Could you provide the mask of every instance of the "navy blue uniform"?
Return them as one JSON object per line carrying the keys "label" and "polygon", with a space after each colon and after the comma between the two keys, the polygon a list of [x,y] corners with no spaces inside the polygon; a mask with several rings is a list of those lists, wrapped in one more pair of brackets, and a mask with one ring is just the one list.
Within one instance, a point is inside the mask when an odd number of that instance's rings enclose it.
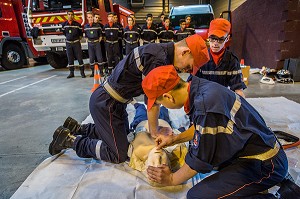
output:
{"label": "navy blue uniform", "polygon": [[110,71],[119,63],[120,59],[120,52],[121,54],[119,47],[119,37],[121,37],[122,30],[120,28],[117,24],[113,23],[111,27],[109,24],[106,24],[103,29],[103,34],[104,34],[106,39],[105,41],[106,55],[107,53],[108,68]]}
{"label": "navy blue uniform", "polygon": [[[194,137],[189,151],[185,159],[186,164],[192,169],[202,173],[207,173],[213,170],[219,170],[219,172],[203,180],[193,187],[187,194],[187,198],[219,198],[234,197],[238,198],[247,196],[251,196],[267,189],[277,184],[283,180],[287,173],[287,158],[283,150],[279,145],[273,132],[267,127],[265,122],[258,112],[243,98],[228,89],[216,83],[203,79],[192,77],[189,95],[190,112],[188,114],[195,127]],[[278,146],[276,151],[273,156],[258,156],[258,154],[263,154],[273,149],[276,144]]]}
{"label": "navy blue uniform", "polygon": [[175,36],[175,41],[180,41],[184,39],[185,38],[186,38],[191,35],[191,32],[189,30],[185,29],[182,31],[182,29],[180,29],[176,31]]}
{"label": "navy blue uniform", "polygon": [[127,135],[129,131],[128,116],[126,110],[127,104],[132,98],[143,94],[143,90],[141,85],[142,77],[148,74],[153,69],[159,66],[172,64],[174,59],[174,43],[168,43],[166,44],[150,44],[136,48],[132,51],[122,60],[121,60],[107,80],[107,82],[97,88],[90,97],[90,112],[95,124],[91,124],[83,125],[80,134],[83,135],[76,138],[74,148],[79,157],[91,157],[115,163],[126,162],[128,146]]}
{"label": "navy blue uniform", "polygon": [[160,43],[174,42],[172,41],[174,41],[174,37],[175,35],[173,27],[169,26],[168,31],[165,26],[162,27],[160,27],[159,31],[158,36]]}
{"label": "navy blue uniform", "polygon": [[225,51],[222,59],[218,65],[218,67],[215,63],[209,50],[210,59],[206,64],[202,66],[198,72],[196,74],[197,77],[204,78],[208,80],[216,82],[224,86],[229,88],[234,91],[237,90],[243,89],[247,88],[243,81],[242,74],[239,62],[237,57],[232,53],[226,49],[225,50]]}
{"label": "navy blue uniform", "polygon": [[83,70],[83,63],[82,50],[81,46],[80,39],[83,35],[82,30],[81,24],[75,21],[72,21],[70,25],[68,21],[66,21],[62,23],[62,29],[63,33],[66,37],[66,51],[68,59],[68,66],[70,71],[74,71],[74,62],[75,56],[79,63],[79,65],[81,70]]}
{"label": "navy blue uniform", "polygon": [[92,71],[94,70],[94,66],[96,63],[96,59],[99,66],[100,72],[103,71],[103,63],[102,52],[100,42],[102,38],[102,29],[100,25],[101,24],[95,23],[91,24],[93,25],[87,24],[84,27],[85,36],[88,38],[88,49],[90,64]]}
{"label": "navy blue uniform", "polygon": [[134,26],[130,29],[128,25],[124,30],[123,38],[125,42],[125,51],[127,56],[134,48],[139,46],[140,32],[140,31],[137,26]]}
{"label": "navy blue uniform", "polygon": [[155,42],[157,38],[157,29],[155,24],[150,24],[152,25],[148,28],[147,24],[144,24],[142,27],[141,37],[143,41],[143,44],[155,43]]}
{"label": "navy blue uniform", "polygon": [[187,24],[185,29],[189,31],[191,34],[192,35],[196,34],[195,33],[195,30],[194,25],[189,24],[188,26]]}

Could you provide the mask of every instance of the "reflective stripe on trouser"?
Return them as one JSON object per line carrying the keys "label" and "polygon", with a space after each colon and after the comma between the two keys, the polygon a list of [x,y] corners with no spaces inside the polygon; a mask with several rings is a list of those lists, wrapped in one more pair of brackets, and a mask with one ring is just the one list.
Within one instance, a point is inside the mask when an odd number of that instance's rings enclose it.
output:
{"label": "reflective stripe on trouser", "polygon": [[139,46],[138,43],[131,44],[129,43],[125,43],[125,47],[126,55],[127,55],[135,48]]}
{"label": "reflective stripe on trouser", "polygon": [[[118,42],[114,43],[110,43],[106,42],[105,45],[107,57],[108,67],[108,69],[112,69],[119,63],[120,59],[120,55],[119,46]],[[114,64],[113,62],[114,60]]]}
{"label": "reflective stripe on trouser", "polygon": [[205,199],[218,198],[242,198],[247,196],[247,198],[259,198],[259,192],[261,192],[268,189],[282,181],[287,174],[288,166],[287,158],[283,149],[280,149],[278,153],[272,158],[264,161],[253,159],[246,159],[240,158],[236,159],[229,165],[225,167],[218,172],[208,177],[201,181],[188,191],[187,196],[188,199],[193,198],[201,198]]}
{"label": "reflective stripe on trouser", "polygon": [[[90,99],[90,112],[95,124],[90,124],[81,130],[83,131],[85,128],[86,132],[82,132],[83,136],[75,141],[75,146],[76,152],[79,157],[92,157],[99,160],[99,153],[102,160],[114,163],[119,163],[123,162],[127,160],[127,152],[129,144],[127,139],[127,135],[129,132],[128,115],[126,111],[126,104],[120,103],[112,98],[101,86],[93,92]],[[96,148],[98,148],[97,144],[100,139],[102,142],[100,148],[100,153],[96,152]]]}
{"label": "reflective stripe on trouser", "polygon": [[68,59],[68,65],[70,66],[74,66],[74,62],[75,58],[78,60],[79,64],[79,66],[83,66],[82,50],[80,42],[75,42],[77,43],[66,43],[66,51]]}
{"label": "reflective stripe on trouser", "polygon": [[89,42],[88,45],[89,61],[90,61],[91,69],[95,68],[92,66],[95,64],[96,58],[98,63],[102,63],[103,62],[101,46],[100,42]]}

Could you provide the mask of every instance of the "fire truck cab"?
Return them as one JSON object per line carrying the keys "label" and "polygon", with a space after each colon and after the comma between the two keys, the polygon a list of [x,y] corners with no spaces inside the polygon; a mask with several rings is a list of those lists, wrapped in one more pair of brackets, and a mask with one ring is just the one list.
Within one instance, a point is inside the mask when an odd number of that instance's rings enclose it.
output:
{"label": "fire truck cab", "polygon": [[[36,50],[40,52],[45,51],[47,54],[47,59],[50,65],[55,68],[62,68],[67,66],[67,58],[65,48],[65,37],[62,32],[62,23],[67,20],[67,10],[74,10],[74,19],[81,24],[82,28],[86,22],[86,12],[91,11],[100,15],[102,24],[107,24],[107,12],[116,12],[120,21],[125,28],[127,24],[126,16],[133,14],[133,12],[117,4],[113,5],[111,0],[27,0],[27,4],[28,8],[27,13],[29,20],[29,25],[32,30],[33,45]],[[81,40],[82,49],[87,51],[87,40],[83,37]]]}
{"label": "fire truck cab", "polygon": [[43,61],[45,57],[45,53],[42,51],[37,52],[33,46],[33,44],[30,29],[26,12],[21,0],[1,0],[0,3],[0,57],[1,65],[6,69],[16,69],[21,67],[28,62],[28,58],[33,58],[38,61]]}

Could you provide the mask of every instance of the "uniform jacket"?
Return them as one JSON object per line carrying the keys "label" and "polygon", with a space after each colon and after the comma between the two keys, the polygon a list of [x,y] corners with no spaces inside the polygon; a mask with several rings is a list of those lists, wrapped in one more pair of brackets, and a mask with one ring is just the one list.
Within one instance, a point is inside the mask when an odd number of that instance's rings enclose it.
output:
{"label": "uniform jacket", "polygon": [[66,36],[66,40],[68,41],[72,41],[79,40],[83,35],[81,24],[75,21],[72,21],[70,25],[68,21],[66,21],[62,23],[62,30],[64,35]]}
{"label": "uniform jacket", "polygon": [[186,38],[191,35],[191,32],[189,30],[185,29],[182,31],[182,29],[180,29],[176,31],[175,35],[175,39],[176,41],[180,41],[185,38]]}
{"label": "uniform jacket", "polygon": [[147,75],[151,70],[159,66],[168,65],[173,63],[174,57],[174,43],[158,44],[152,44],[151,44],[138,47],[133,50],[122,60],[118,64],[115,68],[113,72],[108,78],[107,80],[111,87],[120,94],[123,98],[128,99],[138,96],[144,93],[141,85],[142,77]]}
{"label": "uniform jacket", "polygon": [[185,29],[189,31],[190,31],[191,35],[195,34],[195,29],[194,25],[189,24],[189,26],[185,26],[187,27]]}
{"label": "uniform jacket", "polygon": [[218,66],[215,64],[209,49],[210,60],[203,66],[200,69],[196,74],[197,77],[208,79],[208,80],[216,82],[226,87],[230,87],[230,89],[234,91],[235,90],[243,89],[247,88],[243,81],[242,74],[239,62],[237,57],[232,53],[226,49],[224,53],[223,57]]}
{"label": "uniform jacket", "polygon": [[102,29],[99,23],[93,23],[91,27],[90,24],[86,24],[84,27],[85,37],[87,37],[89,41],[92,41],[99,40],[102,35]]}
{"label": "uniform jacket", "polygon": [[186,163],[193,169],[202,173],[210,172],[214,168],[219,167],[239,157],[250,155],[255,155],[260,154],[274,147],[276,139],[273,132],[267,127],[265,122],[258,112],[242,97],[230,90],[214,82],[199,78],[193,76],[191,81],[189,97],[190,111],[188,114],[196,129],[194,135],[191,148],[185,159]]}
{"label": "uniform jacket", "polygon": [[165,26],[161,27],[159,30],[158,37],[161,43],[164,42],[170,42],[174,41],[174,37],[175,35],[173,27],[169,26],[168,31],[165,27]]}
{"label": "uniform jacket", "polygon": [[137,26],[133,26],[131,30],[130,31],[129,26],[126,26],[124,30],[123,38],[125,42],[130,44],[137,43],[139,42],[140,36],[140,31]]}
{"label": "uniform jacket", "polygon": [[157,38],[157,29],[155,24],[151,24],[151,26],[152,27],[148,28],[147,24],[144,24],[142,27],[141,37],[144,41],[145,42],[150,43],[154,43]]}
{"label": "uniform jacket", "polygon": [[120,27],[115,23],[114,22],[110,28],[109,24],[104,25],[102,34],[106,37],[106,41],[111,42],[117,42],[119,38],[123,37],[122,36],[122,29],[120,29]]}

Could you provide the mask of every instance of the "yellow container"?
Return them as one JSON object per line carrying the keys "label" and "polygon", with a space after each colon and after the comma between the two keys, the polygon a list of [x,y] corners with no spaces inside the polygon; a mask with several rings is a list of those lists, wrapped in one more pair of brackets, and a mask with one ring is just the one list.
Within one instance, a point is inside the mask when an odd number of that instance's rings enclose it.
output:
{"label": "yellow container", "polygon": [[242,72],[243,76],[243,80],[246,85],[248,85],[249,78],[250,74],[250,66],[244,66],[246,67],[241,67]]}

